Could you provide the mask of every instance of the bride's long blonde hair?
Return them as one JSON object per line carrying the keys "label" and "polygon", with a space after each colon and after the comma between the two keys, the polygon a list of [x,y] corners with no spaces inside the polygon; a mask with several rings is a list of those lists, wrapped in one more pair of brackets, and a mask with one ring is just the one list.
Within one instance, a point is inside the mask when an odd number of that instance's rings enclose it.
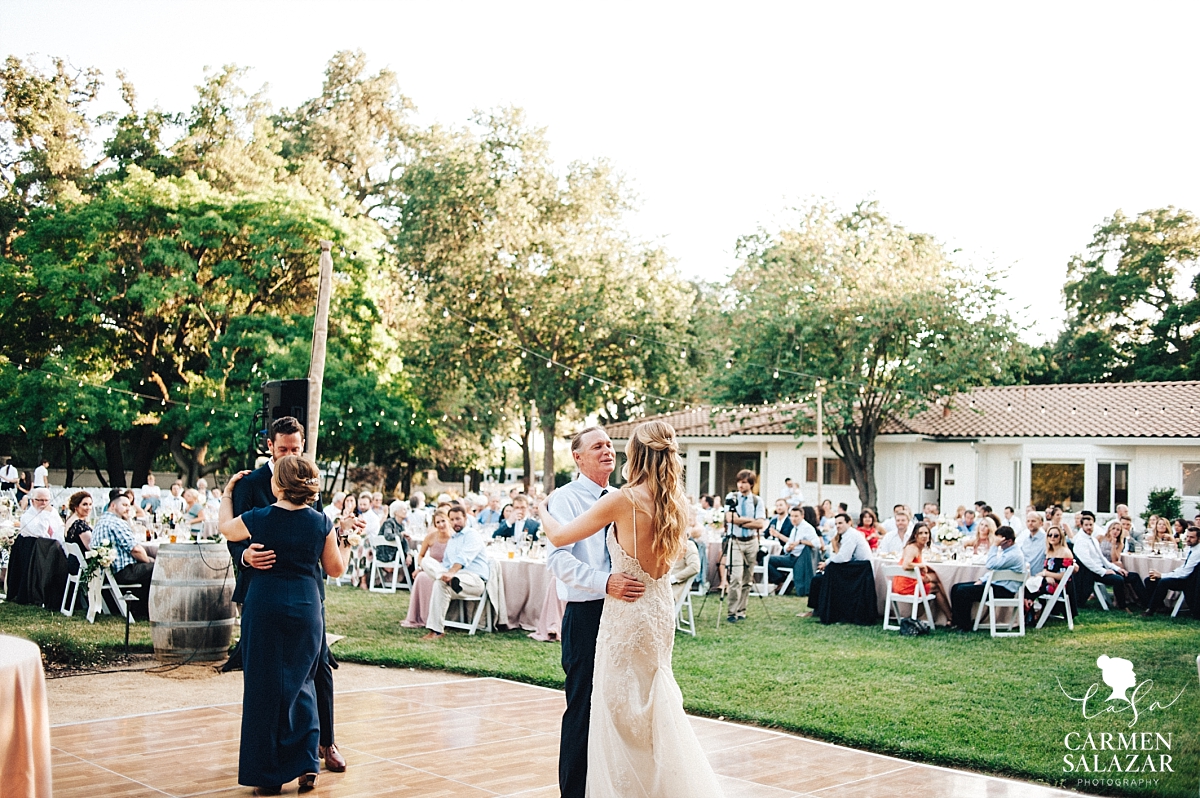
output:
{"label": "bride's long blonde hair", "polygon": [[645,485],[651,494],[655,531],[651,544],[652,554],[662,562],[674,562],[682,550],[684,533],[687,528],[688,508],[681,479],[683,462],[679,459],[674,427],[664,421],[653,420],[637,425],[626,446],[627,461],[622,472],[630,487]]}

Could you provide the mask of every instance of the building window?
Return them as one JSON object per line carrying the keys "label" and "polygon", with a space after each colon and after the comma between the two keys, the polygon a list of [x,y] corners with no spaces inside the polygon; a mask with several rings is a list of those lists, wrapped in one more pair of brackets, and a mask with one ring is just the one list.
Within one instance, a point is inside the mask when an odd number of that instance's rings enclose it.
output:
{"label": "building window", "polygon": [[1129,465],[1124,463],[1097,462],[1097,482],[1096,511],[1103,513],[1115,512],[1117,505],[1128,504],[1128,477]]}
{"label": "building window", "polygon": [[[823,485],[851,485],[852,481],[849,470],[839,457],[823,459],[824,480]],[[809,456],[806,460],[806,482],[817,483],[817,458]]]}
{"label": "building window", "polygon": [[1200,463],[1182,463],[1182,495],[1189,497],[1200,497]]}
{"label": "building window", "polygon": [[1084,498],[1085,464],[1081,463],[1035,463],[1031,463],[1031,501],[1037,509],[1041,510],[1052,504],[1059,506],[1068,511],[1082,509]]}

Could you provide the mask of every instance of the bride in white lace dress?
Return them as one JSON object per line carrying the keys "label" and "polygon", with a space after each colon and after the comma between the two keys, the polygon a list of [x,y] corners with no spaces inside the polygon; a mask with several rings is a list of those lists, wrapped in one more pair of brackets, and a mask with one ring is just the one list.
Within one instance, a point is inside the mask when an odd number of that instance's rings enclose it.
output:
{"label": "bride in white lace dress", "polygon": [[684,712],[681,693],[673,675],[671,663],[675,626],[674,602],[670,584],[670,567],[683,549],[688,508],[681,483],[682,468],[673,428],[663,421],[648,421],[636,427],[626,448],[625,487],[602,497],[591,509],[568,524],[560,524],[547,512],[541,513],[548,537],[557,546],[571,544],[605,528],[613,573],[623,573],[646,584],[644,597],[632,603],[606,597],[596,647],[588,749],[587,798],[637,798],[723,795],[716,778]]}

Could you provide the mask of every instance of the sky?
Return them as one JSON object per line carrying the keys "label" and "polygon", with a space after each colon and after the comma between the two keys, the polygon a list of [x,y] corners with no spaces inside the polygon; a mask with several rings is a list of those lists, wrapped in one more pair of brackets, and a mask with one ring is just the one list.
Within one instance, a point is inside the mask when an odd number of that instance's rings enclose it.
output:
{"label": "sky", "polygon": [[294,106],[319,92],[324,64],[339,49],[363,49],[373,70],[388,66],[418,109],[418,121],[462,126],[474,110],[514,104],[547,130],[557,162],[607,157],[627,179],[639,202],[627,221],[635,236],[663,245],[685,276],[721,281],[735,269],[737,237],[788,224],[790,210],[818,196],[847,207],[868,198],[906,228],[933,235],[959,258],[1000,273],[1011,311],[1031,343],[1055,336],[1065,318],[1061,290],[1070,257],[1085,250],[1097,225],[1119,208],[1129,213],[1170,205],[1200,212],[1200,158],[1197,154],[1200,3],[660,3],[268,2],[264,0],[155,2],[0,0],[0,55],[66,56],[74,66],[97,66],[107,78],[103,103],[118,108],[116,69],[126,70],[143,106],[186,111],[205,68],[231,63],[250,68],[248,88],[266,85],[275,106]]}

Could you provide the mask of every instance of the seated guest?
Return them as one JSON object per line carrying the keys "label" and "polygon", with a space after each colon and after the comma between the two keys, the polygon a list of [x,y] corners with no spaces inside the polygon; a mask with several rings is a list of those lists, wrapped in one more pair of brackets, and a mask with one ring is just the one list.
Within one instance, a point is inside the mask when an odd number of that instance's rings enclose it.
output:
{"label": "seated guest", "polygon": [[383,521],[387,519],[390,515],[389,508],[384,506],[384,497],[381,491],[376,491],[371,493],[371,510],[380,520],[381,526]]}
{"label": "seated guest", "polygon": [[130,604],[131,615],[139,619],[148,619],[148,601],[154,562],[141,545],[137,544],[130,521],[131,507],[128,497],[118,490],[113,490],[110,494],[109,508],[97,522],[92,533],[92,547],[112,546],[115,552],[115,559],[111,568],[118,585],[138,585],[131,590],[138,599]]}
{"label": "seated guest", "polygon": [[159,511],[167,510],[177,514],[182,514],[185,507],[182,497],[183,490],[184,490],[181,480],[176,480],[171,486],[168,493],[164,495],[160,492],[160,498]]}
{"label": "seated guest", "polygon": [[[943,618],[949,619],[951,615],[951,607],[940,578],[928,565],[922,562],[924,552],[929,549],[931,534],[929,527],[923,523],[918,523],[912,530],[903,548],[899,564],[901,568],[918,570],[924,587],[925,593],[934,597],[939,612]],[[916,578],[897,576],[893,577],[892,592],[904,595],[913,595],[916,591]]]}
{"label": "seated guest", "polygon": [[[1056,590],[1060,581],[1073,575],[1080,568],[1074,561],[1072,550],[1067,547],[1064,533],[1057,527],[1052,527],[1044,532],[1045,544],[1043,550],[1042,565],[1036,573],[1031,566],[1031,574],[1036,577],[1040,577],[1042,581],[1039,588],[1026,598],[1025,603],[1028,623],[1034,621],[1035,604],[1038,600],[1052,595]],[[1068,585],[1068,594],[1074,615],[1078,610],[1076,598]],[[1034,513],[1030,516],[1036,516],[1040,525],[1041,519],[1040,514]]]}
{"label": "seated guest", "polygon": [[975,538],[978,531],[978,523],[974,510],[970,510],[964,509],[962,518],[957,525],[960,532],[966,537]]}
{"label": "seated guest", "polygon": [[1105,558],[1111,561],[1118,561],[1125,550],[1125,539],[1124,530],[1121,519],[1115,517],[1105,529],[1104,536],[1099,542],[1101,552]]}
{"label": "seated guest", "polygon": [[1158,544],[1159,546],[1168,545],[1175,545],[1176,542],[1171,527],[1169,520],[1165,517],[1152,516],[1150,520],[1151,525],[1148,525],[1147,544],[1151,546]]}
{"label": "seated guest", "polygon": [[190,488],[183,492],[182,497],[184,503],[183,520],[183,529],[193,537],[198,537],[202,534],[205,517],[205,500],[201,496],[198,490]]}
{"label": "seated guest", "polygon": [[[1025,564],[1024,554],[1015,546],[1015,534],[1011,527],[1002,526],[995,533],[994,544],[989,551],[985,566],[990,571],[1023,571]],[[973,627],[973,604],[982,600],[984,589],[983,580],[972,583],[957,583],[951,591],[952,616],[954,626],[962,632],[971,632]],[[1022,583],[1018,580],[992,581],[993,595],[1002,598],[1010,598],[1014,596]]]}
{"label": "seated guest", "polygon": [[523,494],[518,494],[512,503],[512,514],[510,519],[502,523],[493,534],[493,538],[500,539],[511,539],[515,542],[521,542],[526,537],[535,540],[541,525],[538,521],[528,517],[529,509],[529,498]]}
{"label": "seated guest", "polygon": [[1046,551],[1046,533],[1042,531],[1042,516],[1034,511],[1026,514],[1025,529],[1017,534],[1016,544],[1023,554],[1032,574],[1036,574],[1042,571],[1045,565]]}
{"label": "seated guest", "polygon": [[373,493],[369,491],[364,491],[359,494],[357,508],[359,518],[366,522],[366,528],[363,534],[364,538],[378,534],[383,519],[378,516],[372,509],[373,503]]}
{"label": "seated guest", "polygon": [[344,491],[336,491],[333,495],[331,501],[325,506],[323,511],[331,521],[336,522],[340,516],[342,511],[342,507],[346,494]]}
{"label": "seated guest", "polygon": [[[404,524],[408,510],[408,506],[405,502],[397,500],[392,502],[388,509],[388,516],[380,527],[379,533],[385,540],[396,543],[402,553],[402,560],[407,566],[408,558],[408,540],[405,533]],[[376,558],[382,563],[392,563],[395,555],[389,556],[387,550],[381,551],[377,549],[375,553]]]}
{"label": "seated guest", "polygon": [[1170,572],[1162,573],[1155,570],[1150,570],[1147,586],[1153,586],[1153,593],[1143,614],[1150,617],[1162,606],[1168,590],[1182,591],[1194,618],[1200,619],[1200,592],[1197,588],[1200,577],[1200,546],[1200,527],[1192,526],[1187,529],[1184,540],[1186,544],[1185,557],[1182,565]]}
{"label": "seated guest", "polygon": [[1003,507],[1003,520],[1001,525],[1010,525],[1019,536],[1026,529],[1020,516],[1015,512],[1014,508],[1010,506]]}
{"label": "seated guest", "polygon": [[700,559],[696,543],[688,536],[684,541],[684,545],[679,557],[673,565],[670,571],[670,580],[676,606],[691,588],[695,577],[700,573]]}
{"label": "seated guest", "polygon": [[[424,628],[428,615],[434,581],[425,571],[418,568],[412,587],[409,610],[406,618],[401,625],[407,628]],[[422,539],[415,561],[418,565],[427,557],[440,563],[443,558],[446,546],[450,539],[453,531],[448,516],[443,511],[436,511],[433,515],[433,531]]]}
{"label": "seated guest", "polygon": [[767,525],[764,530],[764,537],[768,540],[774,540],[782,546],[787,544],[792,527],[789,517],[789,503],[783,498],[776,500],[774,507],[774,515],[767,521]]}
{"label": "seated guest", "polygon": [[875,512],[868,508],[864,508],[860,513],[859,523],[857,529],[862,533],[870,548],[873,550],[877,547],[884,534],[883,527],[879,524]]}
{"label": "seated guest", "polygon": [[[824,542],[818,534],[810,519],[815,520],[815,513],[810,507],[794,506],[789,508],[789,527],[791,531],[781,554],[770,557],[768,561],[768,580],[774,584],[780,584],[786,580],[785,571],[793,571],[793,585],[799,592],[801,579],[806,583],[797,595],[808,595],[808,586],[811,582],[817,560],[816,553],[824,549]],[[797,579],[796,566],[804,558],[808,559],[807,568],[801,568],[802,575]]]}
{"label": "seated guest", "polygon": [[939,520],[939,508],[937,503],[933,502],[927,502],[923,504],[922,513],[916,515],[915,520],[923,521],[932,528]]}
{"label": "seated guest", "polygon": [[161,502],[161,490],[155,483],[155,478],[153,474],[147,474],[146,482],[141,489],[141,499],[139,506],[151,513],[155,513],[159,509]]}
{"label": "seated guest", "polygon": [[71,495],[68,501],[68,509],[70,513],[67,520],[68,524],[65,534],[65,542],[78,544],[82,551],[87,551],[90,547],[92,532],[89,521],[93,504],[93,499],[87,491],[79,491]]}
{"label": "seated guest", "polygon": [[814,575],[810,583],[808,601],[810,611],[801,617],[811,617],[819,602],[822,576],[827,564],[853,562],[870,562],[871,550],[863,533],[852,526],[852,518],[846,513],[840,513],[835,517],[836,531],[831,542],[832,553],[829,560],[818,565],[818,573]]}
{"label": "seated guest", "polygon": [[498,528],[501,522],[501,497],[499,493],[493,493],[488,496],[486,506],[479,513],[477,517],[478,523],[483,527],[493,526]]}
{"label": "seated guest", "polygon": [[451,601],[457,598],[475,599],[483,596],[491,569],[486,554],[486,542],[479,530],[467,526],[466,511],[461,505],[453,505],[448,512],[449,521],[454,531],[446,547],[442,560],[438,562],[427,556],[421,561],[422,568],[433,581],[430,609],[425,626],[431,631],[421,639],[426,640],[440,639],[444,634],[445,617]]}
{"label": "seated guest", "polygon": [[1172,523],[1172,539],[1177,542],[1185,538],[1187,525],[1183,518],[1177,518]]}
{"label": "seated guest", "polygon": [[909,533],[909,517],[906,509],[902,505],[897,505],[893,518],[888,520],[892,523],[892,529],[884,536],[876,552],[882,554],[899,553],[904,549]]}
{"label": "seated guest", "polygon": [[708,562],[708,549],[705,537],[706,533],[705,527],[701,520],[700,512],[694,507],[690,510],[688,536],[697,549],[700,565],[700,570],[695,580],[695,586],[700,587],[707,586]]}
{"label": "seated guest", "polygon": [[991,549],[993,537],[998,528],[990,518],[985,516],[976,520],[976,536],[964,540],[964,546],[971,548],[974,554],[987,554]]}
{"label": "seated guest", "polygon": [[65,538],[64,523],[53,506],[50,490],[44,487],[32,488],[29,500],[29,506],[21,516],[19,536],[33,538],[47,538],[55,540],[61,545]]}
{"label": "seated guest", "polygon": [[1103,555],[1099,543],[1098,534],[1094,535],[1094,514],[1086,510],[1078,514],[1080,529],[1074,539],[1074,555],[1082,567],[1079,572],[1076,593],[1081,603],[1086,601],[1093,592],[1094,582],[1100,582],[1112,588],[1117,607],[1128,611],[1125,592],[1127,587],[1133,592],[1136,602],[1144,605],[1146,599],[1144,583],[1138,574],[1129,572]]}

